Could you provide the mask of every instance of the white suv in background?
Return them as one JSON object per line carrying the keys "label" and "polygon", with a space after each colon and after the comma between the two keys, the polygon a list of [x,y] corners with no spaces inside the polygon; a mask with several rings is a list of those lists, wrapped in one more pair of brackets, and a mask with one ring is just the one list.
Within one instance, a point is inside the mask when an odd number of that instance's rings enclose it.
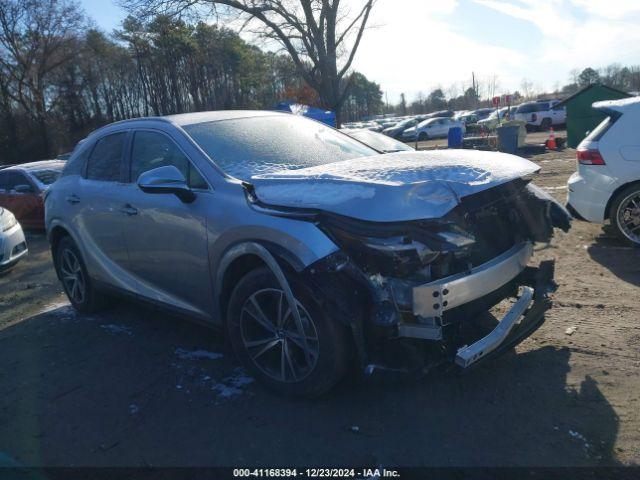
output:
{"label": "white suv in background", "polygon": [[544,131],[549,130],[549,128],[564,124],[566,123],[566,109],[562,107],[554,110],[553,107],[559,103],[559,100],[546,100],[544,101],[539,101],[523,103],[517,107],[513,119],[525,122],[528,129],[538,129]]}
{"label": "white suv in background", "polygon": [[414,131],[405,131],[408,135],[403,134],[404,139],[408,138],[423,141],[436,138],[445,138],[448,136],[450,128],[458,127],[462,129],[463,134],[465,133],[466,129],[464,122],[445,117],[429,118],[416,126]]}
{"label": "white suv in background", "polygon": [[577,150],[578,171],[572,175],[568,182],[568,206],[574,215],[591,222],[602,223],[608,218],[619,236],[634,245],[640,246],[640,98],[634,97],[626,99],[593,103],[593,108],[604,112],[609,116],[582,141]]}

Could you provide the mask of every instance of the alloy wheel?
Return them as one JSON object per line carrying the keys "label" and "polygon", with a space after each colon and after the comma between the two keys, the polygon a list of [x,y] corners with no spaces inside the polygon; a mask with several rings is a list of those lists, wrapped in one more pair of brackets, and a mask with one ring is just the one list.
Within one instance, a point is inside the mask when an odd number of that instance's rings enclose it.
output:
{"label": "alloy wheel", "polygon": [[86,283],[80,262],[75,252],[70,249],[64,249],[62,252],[60,264],[60,269],[63,283],[66,291],[70,299],[74,302],[80,304],[84,302],[86,291]]}
{"label": "alloy wheel", "polygon": [[296,306],[301,321],[297,321],[289,305],[284,291],[274,288],[268,288],[256,292],[247,299],[242,308],[240,318],[240,332],[244,347],[253,364],[262,372],[278,382],[290,383],[302,381],[315,369],[319,355],[319,343],[317,331],[313,320],[301,303],[296,300]]}
{"label": "alloy wheel", "polygon": [[640,192],[635,192],[623,200],[620,205],[617,212],[617,220],[619,227],[622,232],[628,239],[637,244],[640,244]]}

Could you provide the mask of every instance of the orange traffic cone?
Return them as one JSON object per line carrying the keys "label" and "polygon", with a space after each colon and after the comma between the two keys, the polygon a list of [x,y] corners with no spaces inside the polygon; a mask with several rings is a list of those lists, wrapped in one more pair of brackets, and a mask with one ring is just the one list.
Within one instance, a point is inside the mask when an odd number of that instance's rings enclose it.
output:
{"label": "orange traffic cone", "polygon": [[555,140],[555,136],[553,127],[551,127],[550,130],[550,134],[549,138],[547,142],[547,148],[551,150],[555,150],[557,149],[557,145]]}

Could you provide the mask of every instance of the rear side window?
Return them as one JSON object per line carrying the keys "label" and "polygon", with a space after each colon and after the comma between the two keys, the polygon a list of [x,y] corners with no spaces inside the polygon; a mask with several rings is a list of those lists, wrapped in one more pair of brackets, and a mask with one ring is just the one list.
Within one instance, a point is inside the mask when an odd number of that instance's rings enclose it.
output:
{"label": "rear side window", "polygon": [[123,132],[110,135],[100,139],[96,144],[88,160],[86,179],[115,182],[120,179],[120,165],[126,137],[126,133]]}
{"label": "rear side window", "polygon": [[131,167],[130,176],[131,180],[135,182],[142,173],[163,166],[174,166],[181,171],[191,188],[200,189],[208,189],[207,184],[197,170],[193,167],[188,159],[171,139],[160,133],[147,131],[138,131],[135,134],[131,159]]}
{"label": "rear side window", "polygon": [[610,115],[597,126],[593,131],[589,133],[585,140],[592,141],[599,141],[609,130],[617,121],[622,115]]}
{"label": "rear side window", "polygon": [[549,109],[549,103],[536,103],[534,104],[525,104],[518,107],[517,113],[531,113],[545,111]]}

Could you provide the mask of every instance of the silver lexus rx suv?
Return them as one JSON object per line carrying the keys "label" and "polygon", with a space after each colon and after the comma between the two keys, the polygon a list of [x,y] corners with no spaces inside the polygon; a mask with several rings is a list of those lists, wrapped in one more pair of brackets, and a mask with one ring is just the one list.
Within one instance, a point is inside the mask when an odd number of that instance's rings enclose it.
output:
{"label": "silver lexus rx suv", "polygon": [[[171,311],[224,330],[243,365],[266,386],[283,394],[314,397],[331,389],[349,369],[423,372],[444,362],[466,369],[510,348],[532,333],[543,321],[552,282],[553,264],[529,265],[535,242],[549,242],[556,226],[568,231],[571,218],[564,209],[529,181],[539,168],[523,158],[505,154],[459,150],[383,154],[332,128],[298,116],[273,112],[223,111],[137,119],[115,123],[95,131],[77,146],[63,173],[46,194],[46,225],[57,273],[73,306],[83,313],[97,310],[118,294],[160,305]],[[479,318],[500,301],[514,297],[506,315],[478,332]]]}

